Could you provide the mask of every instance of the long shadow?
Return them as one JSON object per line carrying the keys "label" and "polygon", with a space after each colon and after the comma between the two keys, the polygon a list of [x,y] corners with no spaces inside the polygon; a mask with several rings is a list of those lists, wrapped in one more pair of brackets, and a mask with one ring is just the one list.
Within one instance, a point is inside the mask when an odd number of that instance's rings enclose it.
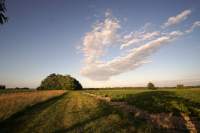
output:
{"label": "long shadow", "polygon": [[87,124],[94,121],[106,116],[111,115],[109,114],[113,113],[113,111],[110,106],[103,102],[100,102],[98,106],[99,110],[90,116],[90,118],[83,120],[85,121],[79,122],[77,123],[68,128],[60,129],[54,132],[55,133],[62,133],[69,132],[75,130],[80,130],[78,131],[83,132],[82,127]]}
{"label": "long shadow", "polygon": [[136,94],[130,95],[132,94],[127,95],[126,99],[125,99],[128,103],[136,106],[147,111],[155,113],[168,112],[172,112],[176,114],[177,115],[179,115],[180,112],[188,113],[191,115],[197,115],[194,111],[193,109],[196,108],[200,108],[200,103],[195,102],[185,98],[177,96],[174,92],[164,91],[151,91],[149,92],[144,92]]}
{"label": "long shadow", "polygon": [[26,107],[25,109],[14,114],[12,116],[5,120],[0,122],[0,132],[3,133],[8,133],[12,132],[13,127],[18,127],[16,126],[24,122],[27,118],[26,119],[27,115],[29,117],[33,116],[44,109],[56,103],[66,95],[68,94],[66,93],[65,93],[63,94],[62,95],[51,98],[50,99],[40,103],[36,104],[32,106]]}
{"label": "long shadow", "polygon": [[195,124],[198,129],[198,131],[200,131],[200,127],[197,125],[200,124],[200,110],[199,112],[200,107],[200,103],[195,102],[189,99],[184,98],[176,95],[175,92],[163,91],[151,91],[149,92],[144,92],[136,94],[128,95],[127,96],[125,99],[130,105],[133,105],[143,110],[153,113],[171,112],[174,114],[172,115],[180,116],[180,113],[185,113],[191,117],[197,118],[196,119],[198,124]]}
{"label": "long shadow", "polygon": [[[112,114],[116,114],[120,116],[120,118],[124,119],[123,118],[125,117],[123,113],[118,110],[115,109],[109,105],[105,102],[103,102],[103,101],[99,103],[98,108],[99,110],[98,111],[91,114],[89,118],[77,123],[76,123],[70,127],[62,129],[60,129],[54,132],[54,133],[58,133],[75,132],[85,132],[87,130],[91,130],[93,129],[84,129],[84,127],[88,124],[92,123],[99,119],[104,118]],[[129,122],[132,121],[132,124],[128,123],[130,124],[124,123],[123,127],[124,129],[131,125],[132,126],[133,126],[133,122],[134,118],[133,117],[129,117]],[[101,125],[97,125],[99,126],[94,128],[101,128]],[[115,130],[117,129],[113,129],[111,130]],[[126,117],[128,118],[127,115]],[[94,129],[97,130],[99,129]],[[111,124],[110,126],[112,126]],[[88,131],[90,132],[91,132],[91,131]],[[94,132],[93,130],[92,133],[93,132]]]}

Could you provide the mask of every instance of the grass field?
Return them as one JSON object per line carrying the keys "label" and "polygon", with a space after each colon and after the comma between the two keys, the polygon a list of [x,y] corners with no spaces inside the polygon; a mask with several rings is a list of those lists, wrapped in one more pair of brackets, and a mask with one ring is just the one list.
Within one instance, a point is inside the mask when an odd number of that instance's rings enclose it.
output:
{"label": "grass field", "polygon": [[0,121],[4,120],[11,116],[11,115],[28,107],[33,105],[44,101],[48,99],[53,97],[58,96],[64,93],[65,91],[60,90],[50,91],[15,91],[7,90],[9,91],[3,90],[5,91],[1,91],[0,96]]}
{"label": "grass field", "polygon": [[112,101],[125,101],[129,103],[127,104],[133,105],[139,108],[149,112],[151,113],[172,112],[176,115],[178,115],[182,112],[186,113],[189,115],[197,117],[200,121],[200,89],[194,88],[196,89],[170,89],[150,90],[144,89],[138,90],[140,89],[126,90],[92,90],[87,92],[106,97],[111,97]]}
{"label": "grass field", "polygon": [[138,119],[133,118],[129,113],[123,113],[113,108],[103,101],[100,101],[94,98],[84,94],[81,92],[76,91],[74,92],[69,92],[66,94],[56,98],[48,100],[40,104],[34,106],[12,116],[8,119],[4,121],[0,124],[0,128],[1,132],[27,133],[34,132],[42,133],[55,132],[106,132],[104,133],[111,132],[141,132],[150,131],[154,130],[152,126]]}
{"label": "grass field", "polygon": [[[111,101],[119,102],[123,101],[128,103],[130,105],[146,111],[150,113],[160,113],[167,112],[177,116],[182,112],[189,115],[197,118],[200,123],[200,89],[179,89],[181,90],[169,89],[155,90],[139,89],[115,90],[111,90],[95,90],[73,91],[68,91],[64,93],[64,91],[39,91],[29,92],[5,93],[0,95],[1,120],[0,125],[0,131],[3,133],[28,133],[32,132],[37,133],[42,133],[83,132],[97,132],[101,133],[114,132],[112,133],[121,132],[153,132],[164,132],[167,130],[163,128],[158,128],[154,125],[143,119],[134,116],[129,112],[125,112],[119,108],[115,108],[110,104],[104,101],[88,95],[85,92],[103,96],[106,97],[111,97]],[[180,132],[188,132],[185,129]]]}

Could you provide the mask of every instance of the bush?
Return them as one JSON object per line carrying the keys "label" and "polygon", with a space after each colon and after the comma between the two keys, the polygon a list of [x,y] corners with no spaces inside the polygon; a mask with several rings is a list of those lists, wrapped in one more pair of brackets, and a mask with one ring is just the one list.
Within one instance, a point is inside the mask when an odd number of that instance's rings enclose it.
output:
{"label": "bush", "polygon": [[0,89],[6,89],[6,86],[4,85],[0,85]]}
{"label": "bush", "polygon": [[184,85],[182,84],[177,84],[176,88],[179,89],[183,89],[184,87]]}
{"label": "bush", "polygon": [[147,86],[148,89],[156,89],[156,88],[153,83],[149,82]]}
{"label": "bush", "polygon": [[82,85],[74,78],[69,75],[63,76],[65,75],[55,74],[51,74],[45,78],[41,83],[40,87],[36,88],[39,90],[78,90],[82,89]]}

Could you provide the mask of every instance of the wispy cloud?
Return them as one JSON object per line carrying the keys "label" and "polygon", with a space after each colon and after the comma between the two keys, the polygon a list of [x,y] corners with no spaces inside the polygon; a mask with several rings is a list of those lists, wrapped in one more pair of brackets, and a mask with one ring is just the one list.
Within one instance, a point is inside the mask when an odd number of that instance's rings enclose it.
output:
{"label": "wispy cloud", "polygon": [[104,54],[105,50],[105,48],[112,44],[116,41],[118,36],[116,32],[120,27],[118,20],[115,18],[113,18],[109,15],[107,15],[111,12],[106,12],[106,19],[102,22],[98,22],[95,24],[94,24],[91,32],[86,33],[83,39],[83,48],[82,48],[84,55],[86,59],[84,60],[88,63],[91,63],[98,59],[98,58]]}
{"label": "wispy cloud", "polygon": [[187,30],[186,29],[186,33],[188,33],[192,32],[195,28],[200,27],[200,21],[195,21],[191,27]]}
{"label": "wispy cloud", "polygon": [[189,10],[185,10],[183,11],[179,14],[175,16],[173,16],[169,18],[168,17],[167,23],[166,21],[162,27],[164,28],[174,25],[178,24],[183,21],[186,20],[191,13],[192,11],[188,9]]}
{"label": "wispy cloud", "polygon": [[123,42],[120,48],[121,49],[128,47],[131,45],[139,43],[143,41],[150,40],[154,38],[155,37],[160,35],[160,32],[156,31],[152,32],[149,32],[145,33],[147,32],[141,33],[133,33],[135,34],[131,33],[129,34],[124,36],[123,38]]}
{"label": "wispy cloud", "polygon": [[[120,36],[119,29],[123,30],[118,19],[114,18],[110,12],[105,14],[105,20],[101,22],[96,23],[93,27],[91,32],[86,33],[83,39],[83,43],[82,50],[84,54],[85,58],[84,66],[81,70],[81,74],[86,77],[93,80],[107,80],[111,77],[119,74],[133,70],[144,64],[149,63],[148,57],[157,51],[163,46],[188,33],[192,32],[195,28],[200,26],[200,22],[198,21],[194,22],[192,26],[188,29],[184,31],[171,31],[167,33],[162,31],[162,28],[158,31],[154,31],[148,32],[144,30],[139,32],[132,32],[124,36]],[[103,61],[99,59],[105,54],[106,49],[113,44],[122,43],[119,48],[127,47],[133,44],[140,43],[138,42],[143,42],[138,47],[130,48],[125,52],[109,61]]]}

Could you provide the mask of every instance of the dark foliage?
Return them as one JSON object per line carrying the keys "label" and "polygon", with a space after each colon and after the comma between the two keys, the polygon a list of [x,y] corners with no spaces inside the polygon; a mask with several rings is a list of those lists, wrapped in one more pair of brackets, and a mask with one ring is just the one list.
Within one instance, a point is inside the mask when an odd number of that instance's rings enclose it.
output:
{"label": "dark foliage", "polygon": [[175,87],[178,89],[183,89],[184,87],[184,85],[183,84],[179,84]]}
{"label": "dark foliage", "polygon": [[5,0],[0,0],[0,24],[4,24],[7,20],[8,19],[5,14],[6,10],[5,4]]}
{"label": "dark foliage", "polygon": [[55,74],[51,74],[45,78],[41,83],[40,87],[38,87],[38,90],[47,90],[45,89],[50,90],[78,90],[82,89],[82,85],[74,78],[69,75],[63,76],[65,75]]}
{"label": "dark foliage", "polygon": [[17,87],[14,89],[19,90],[29,90],[31,88],[25,87],[21,88]]}
{"label": "dark foliage", "polygon": [[6,89],[6,86],[4,85],[0,85],[0,89]]}
{"label": "dark foliage", "polygon": [[147,86],[148,89],[156,89],[156,88],[153,83],[149,82]]}

